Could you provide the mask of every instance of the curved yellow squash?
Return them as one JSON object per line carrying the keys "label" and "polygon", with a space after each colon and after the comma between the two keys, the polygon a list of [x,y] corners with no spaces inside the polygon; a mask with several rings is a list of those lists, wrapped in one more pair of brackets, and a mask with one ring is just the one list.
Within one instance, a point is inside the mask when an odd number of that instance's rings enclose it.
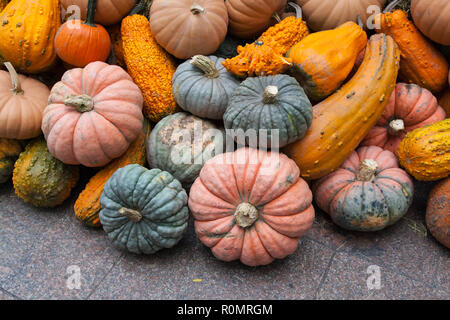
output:
{"label": "curved yellow squash", "polygon": [[284,152],[295,161],[301,170],[302,177],[308,180],[318,179],[336,170],[355,149],[382,115],[395,85],[399,67],[399,49],[392,38],[383,34],[379,34],[371,37],[366,48],[366,54],[362,64],[353,78],[334,94],[313,108],[314,117],[311,126],[303,139],[285,147]]}
{"label": "curved yellow squash", "polygon": [[415,178],[422,181],[435,181],[449,176],[450,172],[450,119],[446,119],[431,125],[419,128],[408,133],[401,143],[397,151],[397,155],[401,165]]}
{"label": "curved yellow squash", "polygon": [[8,61],[12,63],[17,70],[24,73],[36,73],[44,71],[52,66],[57,58],[54,46],[54,39],[61,23],[59,0],[41,0],[37,1],[21,0],[12,0],[1,13],[0,20],[0,62]]}

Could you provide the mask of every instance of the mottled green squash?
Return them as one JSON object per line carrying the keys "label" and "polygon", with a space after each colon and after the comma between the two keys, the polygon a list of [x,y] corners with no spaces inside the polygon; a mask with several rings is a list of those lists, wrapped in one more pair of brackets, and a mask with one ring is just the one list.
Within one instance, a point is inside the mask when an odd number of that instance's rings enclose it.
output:
{"label": "mottled green squash", "polygon": [[79,177],[79,168],[76,166],[70,166],[63,163],[52,156],[49,152],[45,140],[41,137],[31,141],[26,147],[24,152],[21,153],[15,164],[13,175],[13,182],[16,195],[27,203],[31,204],[37,207],[54,207],[60,204],[69,197],[72,189],[78,181]]}
{"label": "mottled green squash", "polygon": [[8,139],[4,138],[0,138],[0,183],[4,183],[4,182],[8,181],[12,174],[14,168],[14,164],[17,159],[22,151],[22,148],[20,144],[17,140]]}
{"label": "mottled green squash", "polygon": [[107,182],[100,200],[102,208],[99,215],[102,226],[115,246],[139,254],[152,254],[164,248],[171,248],[180,241],[188,225],[189,212],[187,207],[188,197],[180,182],[167,172],[156,169],[149,170],[137,164],[132,164],[117,170]]}

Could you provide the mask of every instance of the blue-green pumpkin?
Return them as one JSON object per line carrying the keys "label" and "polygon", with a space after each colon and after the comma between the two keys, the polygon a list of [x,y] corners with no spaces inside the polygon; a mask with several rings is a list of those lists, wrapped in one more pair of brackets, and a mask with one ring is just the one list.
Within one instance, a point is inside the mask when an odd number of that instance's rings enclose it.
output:
{"label": "blue-green pumpkin", "polygon": [[[246,144],[252,147],[282,147],[304,137],[312,122],[313,116],[311,103],[302,88],[294,78],[287,75],[276,75],[263,77],[251,77],[242,82],[234,92],[223,118],[226,129],[232,129],[238,143],[242,145],[242,133],[246,134]],[[250,136],[257,134],[256,140]]]}
{"label": "blue-green pumpkin", "polygon": [[102,208],[99,215],[103,228],[114,245],[121,249],[125,249],[131,252],[139,254],[152,254],[164,248],[171,248],[179,242],[187,228],[189,213],[187,205],[188,197],[180,182],[173,177],[170,173],[156,169],[149,170],[137,164],[132,164],[117,170],[107,182],[100,200]]}
{"label": "blue-green pumpkin", "polygon": [[239,85],[240,81],[227,71],[222,63],[225,59],[214,56],[208,56],[196,55],[191,59],[181,64],[177,69],[172,79],[173,94],[176,102],[182,109],[202,118],[213,119],[222,119],[224,113],[229,103],[229,99],[234,91]]}

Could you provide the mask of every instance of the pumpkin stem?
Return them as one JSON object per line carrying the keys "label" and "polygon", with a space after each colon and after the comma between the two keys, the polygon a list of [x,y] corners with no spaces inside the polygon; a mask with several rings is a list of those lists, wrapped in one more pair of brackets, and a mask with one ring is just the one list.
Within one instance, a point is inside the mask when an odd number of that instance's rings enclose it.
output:
{"label": "pumpkin stem", "polygon": [[364,181],[362,182],[372,181],[378,168],[378,164],[375,160],[371,159],[363,159],[365,160],[361,161],[358,169],[356,177],[358,181]]}
{"label": "pumpkin stem", "polygon": [[289,5],[295,9],[296,14],[296,18],[298,19],[302,19],[303,15],[301,7],[296,3],[292,2],[289,2],[288,5]]}
{"label": "pumpkin stem", "polygon": [[281,22],[282,19],[281,18],[278,13],[279,12],[273,12],[275,13],[271,16],[277,21],[277,23]]}
{"label": "pumpkin stem", "polygon": [[121,215],[125,216],[131,220],[132,221],[137,223],[137,222],[141,221],[143,217],[141,213],[139,211],[123,207],[117,212]]}
{"label": "pumpkin stem", "polygon": [[234,214],[236,221],[236,222],[240,227],[245,228],[252,226],[259,216],[258,211],[254,206],[249,203],[242,203],[237,206],[237,207]]}
{"label": "pumpkin stem", "polygon": [[398,0],[391,2],[383,11],[383,13],[391,12],[393,8],[397,6],[400,2],[402,0]]}
{"label": "pumpkin stem", "polygon": [[203,13],[206,11],[203,7],[197,4],[193,4],[195,5],[192,5],[190,9],[192,13],[193,14],[195,15]]}
{"label": "pumpkin stem", "polygon": [[265,90],[262,97],[262,102],[265,104],[273,104],[276,100],[276,98],[278,94],[278,87],[276,86],[267,86],[265,89]]}
{"label": "pumpkin stem", "polygon": [[213,62],[209,57],[201,55],[197,55],[191,58],[193,59],[190,62],[192,65],[200,69],[204,72],[206,77],[211,78],[215,78],[219,77],[219,73]]}
{"label": "pumpkin stem", "polygon": [[63,103],[68,106],[75,107],[78,112],[82,113],[92,111],[94,108],[94,103],[93,99],[89,96],[85,94],[81,95],[68,95],[64,97],[64,99]]}
{"label": "pumpkin stem", "polygon": [[360,15],[359,13],[357,16],[357,22],[361,29],[364,29],[364,25]]}
{"label": "pumpkin stem", "polygon": [[92,27],[97,27],[95,23],[94,22],[97,4],[97,1],[99,0],[89,0],[88,2],[88,6],[87,10],[86,19],[84,23],[85,24]]}
{"label": "pumpkin stem", "polygon": [[389,124],[389,126],[388,128],[389,134],[394,135],[396,136],[401,134],[405,129],[404,121],[401,119],[394,119],[396,120],[392,120]]}
{"label": "pumpkin stem", "polygon": [[12,88],[11,91],[16,95],[23,95],[24,93],[24,91],[22,90],[18,75],[15,69],[11,63],[9,62],[5,62],[4,64],[6,67],[10,75],[12,84]]}

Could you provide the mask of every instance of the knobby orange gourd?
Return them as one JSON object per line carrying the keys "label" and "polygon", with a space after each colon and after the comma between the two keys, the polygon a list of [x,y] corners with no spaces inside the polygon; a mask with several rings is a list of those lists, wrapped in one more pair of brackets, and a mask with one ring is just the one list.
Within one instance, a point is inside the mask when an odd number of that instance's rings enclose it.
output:
{"label": "knobby orange gourd", "polygon": [[175,64],[167,52],[160,46],[159,46],[151,32],[148,19],[141,15],[135,14],[125,18],[122,22],[121,28],[124,56],[128,72],[141,90],[144,98],[144,115],[153,122],[157,122],[166,116],[175,113],[179,110],[175,102],[172,91],[172,77],[176,70]]}
{"label": "knobby orange gourd", "polygon": [[375,31],[392,36],[399,47],[401,55],[399,76],[402,81],[409,83],[414,83],[429,90],[434,93],[438,93],[444,89],[447,84],[447,78],[449,70],[449,65],[443,54],[436,49],[429,40],[426,39],[408,18],[408,14],[401,10],[396,10],[392,12],[387,12],[376,16],[374,21],[379,21],[380,28]]}
{"label": "knobby orange gourd", "polygon": [[355,76],[337,92],[313,108],[314,117],[311,126],[303,139],[287,146],[284,151],[290,158],[294,160],[301,169],[302,177],[308,180],[318,179],[336,170],[355,149],[381,116],[392,92],[394,89],[399,67],[399,50],[392,38],[383,34],[379,34],[371,37],[368,43],[364,60]]}
{"label": "knobby orange gourd", "polygon": [[253,76],[262,76],[279,74],[285,72],[291,65],[291,59],[285,57],[285,55],[292,46],[309,34],[307,26],[301,17],[301,10],[299,6],[295,4],[291,4],[295,8],[297,13],[296,17],[292,16],[286,18],[270,28],[259,37],[257,41],[237,48],[238,55],[233,58],[225,60],[223,64],[228,71],[240,77]]}

